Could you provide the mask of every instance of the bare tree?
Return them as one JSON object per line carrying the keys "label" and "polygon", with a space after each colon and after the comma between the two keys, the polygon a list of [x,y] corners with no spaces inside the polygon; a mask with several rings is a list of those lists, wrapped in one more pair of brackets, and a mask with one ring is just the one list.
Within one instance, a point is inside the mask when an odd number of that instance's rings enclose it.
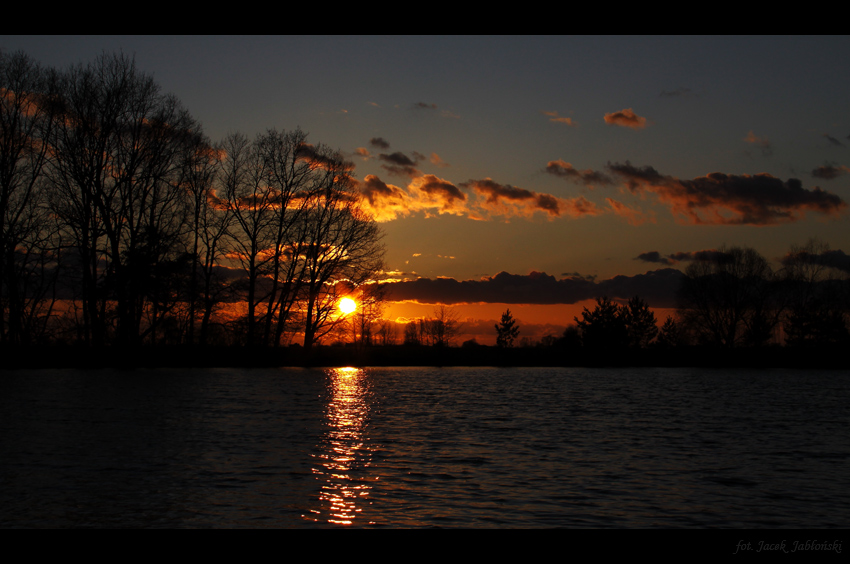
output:
{"label": "bare tree", "polygon": [[222,162],[221,178],[223,197],[227,204],[227,211],[232,218],[229,242],[231,246],[229,256],[237,260],[246,274],[244,281],[244,297],[247,306],[246,325],[246,342],[249,346],[259,344],[257,306],[266,299],[265,290],[259,286],[272,256],[269,250],[273,242],[272,233],[274,217],[275,195],[266,182],[264,164],[257,145],[241,134],[231,134],[222,142],[222,149],[226,155]]}
{"label": "bare tree", "polygon": [[812,238],[802,247],[794,246],[783,260],[783,268],[780,274],[788,300],[788,305],[784,318],[786,343],[792,346],[803,346],[845,343],[850,339],[847,326],[848,300],[846,274],[841,271],[840,256],[829,248],[828,244]]}
{"label": "bare tree", "polygon": [[308,212],[304,215],[305,241],[298,254],[305,259],[304,279],[306,303],[304,307],[304,348],[309,351],[314,343],[330,330],[341,319],[333,316],[338,300],[347,293],[372,279],[383,266],[384,247],[381,243],[382,234],[375,221],[362,210],[359,193],[355,191],[349,165],[339,155],[322,155],[314,166],[323,171],[325,179],[323,189],[314,196]]}
{"label": "bare tree", "polygon": [[357,309],[352,317],[352,321],[354,325],[354,337],[356,342],[364,346],[371,346],[380,340],[385,346],[392,336],[390,323],[381,324],[381,316],[386,303],[387,287],[381,284],[375,283],[362,284],[356,294]]}
{"label": "bare tree", "polygon": [[397,329],[394,322],[390,320],[383,319],[378,322],[378,328],[376,334],[378,344],[382,346],[391,346],[396,344],[398,338]]}
{"label": "bare tree", "polygon": [[459,314],[453,309],[442,305],[434,310],[434,317],[426,321],[425,330],[427,336],[428,344],[439,347],[446,347],[451,346],[460,330]]}
{"label": "bare tree", "polygon": [[[147,316],[149,324],[145,331],[149,333],[168,311],[161,311],[162,300],[151,298],[164,289],[154,271],[166,262],[173,261],[184,251],[185,193],[176,186],[185,144],[191,140],[196,123],[174,97],[162,93],[151,77],[137,70],[133,60],[121,54],[103,55],[87,65],[74,66],[62,75],[60,96],[61,118],[51,145],[56,157],[51,168],[52,179],[58,189],[53,205],[67,236],[79,253],[85,336],[87,342],[101,344],[105,342],[110,318],[116,321],[118,343],[133,344],[139,341],[143,316]],[[178,302],[170,299],[168,309]]]}
{"label": "bare tree", "polygon": [[773,272],[767,261],[756,250],[749,248],[733,247],[723,249],[710,259],[695,261],[687,268],[680,294],[680,312],[684,320],[701,342],[713,344],[728,348],[746,345],[759,345],[768,341],[780,319],[783,309]]}
{"label": "bare tree", "polygon": [[56,289],[53,283],[58,272],[54,224],[47,214],[43,171],[50,155],[48,140],[55,121],[55,105],[51,103],[50,82],[45,71],[23,53],[6,54],[0,51],[0,342],[24,343],[43,333],[56,297],[45,302],[46,295]]}

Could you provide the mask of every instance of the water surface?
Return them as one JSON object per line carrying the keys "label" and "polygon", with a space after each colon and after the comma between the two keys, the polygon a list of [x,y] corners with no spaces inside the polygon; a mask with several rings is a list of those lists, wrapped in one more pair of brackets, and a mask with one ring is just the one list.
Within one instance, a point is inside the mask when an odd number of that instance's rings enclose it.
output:
{"label": "water surface", "polygon": [[53,370],[0,372],[0,527],[603,527],[846,528],[850,522],[850,379],[846,372],[773,370],[524,368],[445,368],[139,370]]}

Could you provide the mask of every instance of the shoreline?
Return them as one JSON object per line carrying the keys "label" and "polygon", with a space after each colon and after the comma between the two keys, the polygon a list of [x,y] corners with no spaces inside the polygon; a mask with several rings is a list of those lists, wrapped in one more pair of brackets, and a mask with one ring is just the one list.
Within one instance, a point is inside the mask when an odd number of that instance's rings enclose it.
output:
{"label": "shoreline", "polygon": [[133,348],[110,346],[99,348],[71,345],[56,345],[44,347],[0,347],[0,370],[15,370],[57,368],[99,369],[253,367],[429,366],[436,367],[463,366],[547,367],[610,367],[617,368],[642,367],[771,368],[807,369],[850,369],[850,355],[837,347],[797,349],[782,347],[723,350],[705,347],[653,348],[634,350],[607,350],[593,351],[550,348],[515,348],[503,350],[488,346],[462,347],[387,346],[383,347],[322,346],[314,348],[309,355],[299,346],[272,348],[173,346],[141,346]]}

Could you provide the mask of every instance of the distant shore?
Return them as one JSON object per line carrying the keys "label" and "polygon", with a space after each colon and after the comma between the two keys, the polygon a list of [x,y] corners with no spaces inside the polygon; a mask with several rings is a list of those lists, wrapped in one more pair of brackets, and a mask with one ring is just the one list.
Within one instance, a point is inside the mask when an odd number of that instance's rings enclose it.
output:
{"label": "distant shore", "polygon": [[836,348],[795,349],[779,347],[725,350],[702,347],[684,347],[669,349],[652,348],[626,351],[618,350],[592,351],[537,347],[502,349],[488,346],[462,347],[389,346],[381,347],[358,347],[340,346],[316,347],[308,354],[300,347],[263,348],[229,347],[174,347],[142,346],[134,348],[109,347],[95,348],[80,346],[50,346],[46,347],[0,347],[0,369],[87,368],[143,368],[172,367],[176,368],[243,367],[430,366],[540,366],[627,367],[716,367],[826,369],[850,369],[850,354]]}

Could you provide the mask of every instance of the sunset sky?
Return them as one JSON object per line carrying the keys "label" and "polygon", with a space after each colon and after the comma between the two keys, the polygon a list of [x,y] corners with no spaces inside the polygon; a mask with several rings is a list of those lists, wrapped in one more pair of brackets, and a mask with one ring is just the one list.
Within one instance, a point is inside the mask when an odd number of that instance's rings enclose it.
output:
{"label": "sunset sky", "polygon": [[726,245],[749,245],[773,260],[813,236],[850,253],[847,203],[850,199],[850,37],[120,37],[2,36],[0,50],[22,50],[41,63],[59,67],[93,60],[100,52],[124,50],[168,92],[175,94],[215,141],[236,130],[252,136],[268,128],[305,130],[311,142],[335,147],[355,164],[355,174],[386,234],[387,268],[395,279],[413,281],[399,286],[396,296],[429,304],[395,307],[397,316],[427,315],[440,302],[456,304],[472,335],[485,342],[499,313],[510,306],[531,336],[563,329],[590,294],[638,291],[659,308],[671,306],[669,268],[684,269],[693,253]]}

